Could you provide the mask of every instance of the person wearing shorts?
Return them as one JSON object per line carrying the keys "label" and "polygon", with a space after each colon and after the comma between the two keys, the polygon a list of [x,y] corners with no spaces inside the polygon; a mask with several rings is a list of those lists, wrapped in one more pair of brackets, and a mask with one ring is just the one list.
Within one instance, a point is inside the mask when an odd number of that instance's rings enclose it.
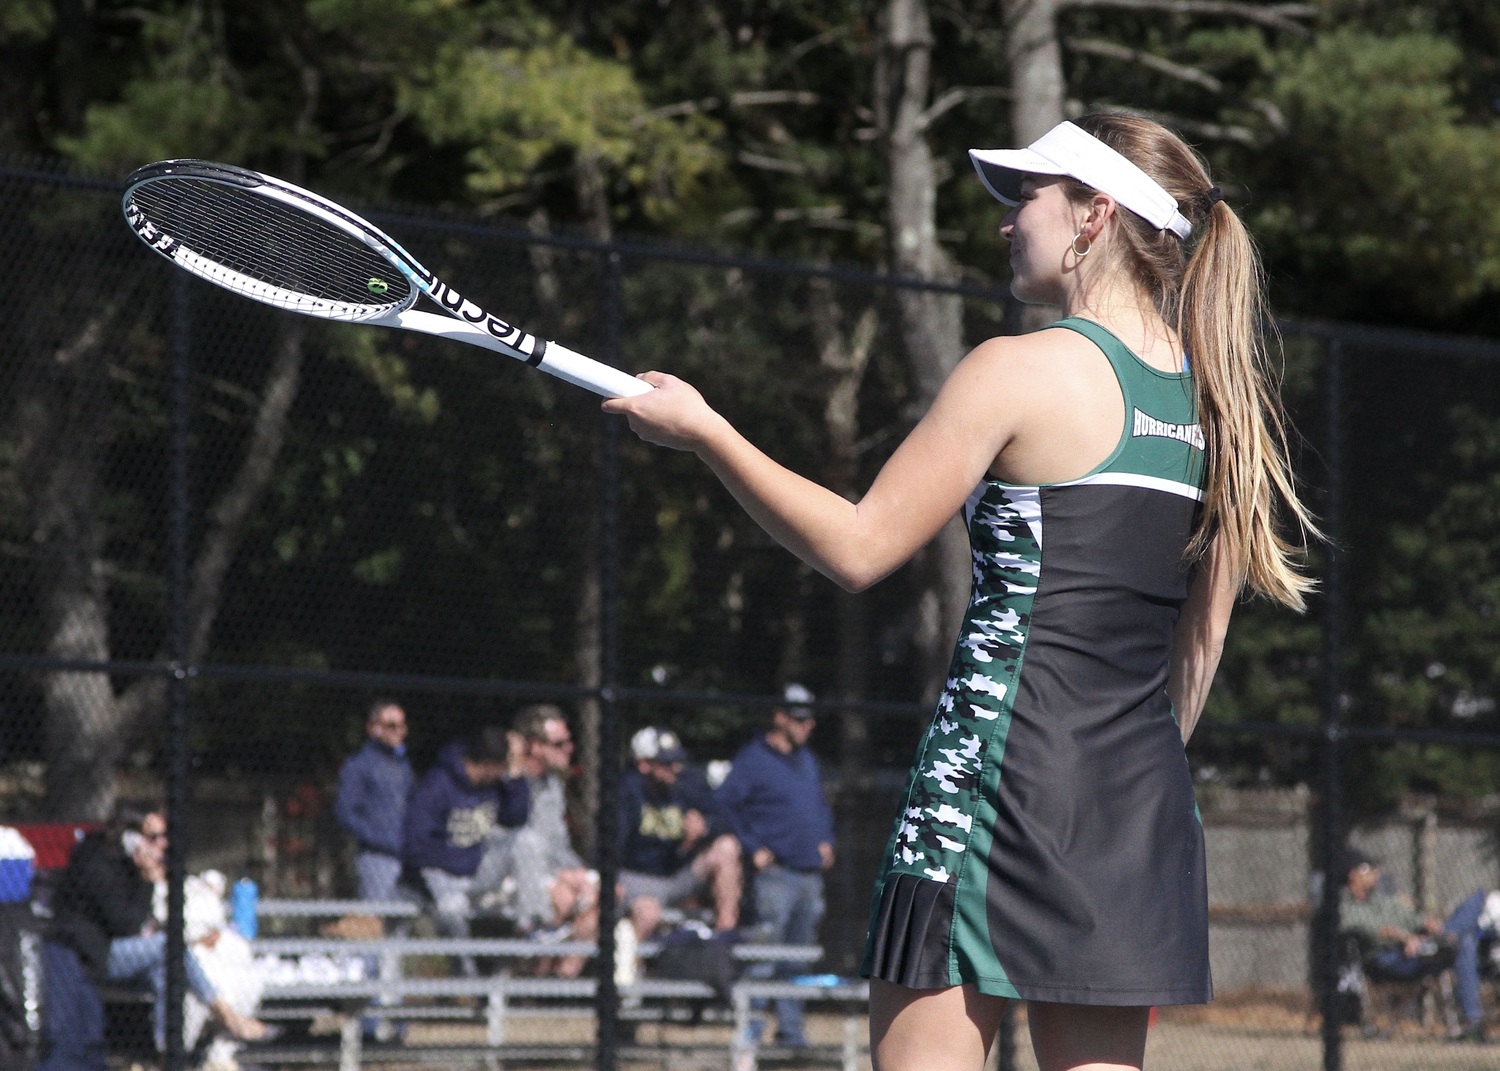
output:
{"label": "person wearing shorts", "polygon": [[633,767],[624,771],[620,791],[620,845],[622,902],[641,941],[649,939],[661,924],[664,908],[705,901],[712,908],[715,930],[733,930],[738,924],[742,884],[741,847],[719,814],[703,772],[688,763],[688,753],[673,732],[649,726],[634,735],[631,745]]}

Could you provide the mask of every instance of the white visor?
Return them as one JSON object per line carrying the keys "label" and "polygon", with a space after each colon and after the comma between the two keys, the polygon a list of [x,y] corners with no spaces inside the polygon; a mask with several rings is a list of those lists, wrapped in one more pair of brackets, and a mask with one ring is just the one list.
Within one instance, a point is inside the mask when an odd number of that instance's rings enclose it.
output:
{"label": "white visor", "polygon": [[1159,229],[1169,230],[1183,240],[1191,234],[1191,224],[1178,210],[1178,202],[1155,181],[1124,156],[1072,123],[1062,122],[1025,149],[970,150],[970,156],[983,183],[996,198],[1009,205],[1019,204],[1022,182],[1026,175],[1067,175],[1109,196]]}

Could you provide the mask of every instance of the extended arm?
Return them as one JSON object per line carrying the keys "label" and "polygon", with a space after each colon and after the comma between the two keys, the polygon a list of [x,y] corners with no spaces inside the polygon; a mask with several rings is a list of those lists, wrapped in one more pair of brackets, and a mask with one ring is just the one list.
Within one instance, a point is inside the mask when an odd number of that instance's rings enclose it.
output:
{"label": "extended arm", "polygon": [[1029,361],[1014,356],[1025,352],[1016,339],[993,339],[977,348],[957,367],[922,420],[889,459],[862,500],[853,503],[780,465],[756,448],[683,381],[657,372],[643,377],[658,388],[644,395],[605,402],[606,411],[626,413],[634,430],[650,442],[696,453],[762,528],[801,559],[848,590],[863,590],[903,564],[951,519],[1017,430],[1023,416],[1033,410],[1028,397],[1034,386]]}
{"label": "extended arm", "polygon": [[1220,660],[1229,621],[1242,578],[1221,548],[1220,541],[1216,539],[1200,564],[1180,616],[1174,635],[1168,691],[1178,718],[1184,743],[1189,739],[1200,716]]}

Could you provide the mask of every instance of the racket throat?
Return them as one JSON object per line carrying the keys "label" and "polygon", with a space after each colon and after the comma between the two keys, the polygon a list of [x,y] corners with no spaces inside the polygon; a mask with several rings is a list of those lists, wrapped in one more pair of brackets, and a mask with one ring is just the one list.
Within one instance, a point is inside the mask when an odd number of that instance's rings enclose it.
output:
{"label": "racket throat", "polygon": [[533,367],[539,366],[545,354],[547,344],[545,340],[529,333],[488,312],[440,280],[428,273],[424,273],[423,287],[433,300],[457,318],[482,328],[494,338],[517,352],[521,360]]}

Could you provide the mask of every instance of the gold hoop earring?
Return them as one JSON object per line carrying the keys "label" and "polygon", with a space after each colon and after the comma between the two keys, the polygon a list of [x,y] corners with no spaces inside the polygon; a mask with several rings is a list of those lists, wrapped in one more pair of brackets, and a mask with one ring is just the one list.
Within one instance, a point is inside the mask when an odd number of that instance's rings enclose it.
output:
{"label": "gold hoop earring", "polygon": [[[1080,260],[1084,258],[1091,252],[1092,246],[1091,239],[1085,236],[1081,228],[1070,244],[1070,248],[1075,255]],[[1086,244],[1083,250],[1077,250],[1077,243],[1079,238],[1083,238]]]}

